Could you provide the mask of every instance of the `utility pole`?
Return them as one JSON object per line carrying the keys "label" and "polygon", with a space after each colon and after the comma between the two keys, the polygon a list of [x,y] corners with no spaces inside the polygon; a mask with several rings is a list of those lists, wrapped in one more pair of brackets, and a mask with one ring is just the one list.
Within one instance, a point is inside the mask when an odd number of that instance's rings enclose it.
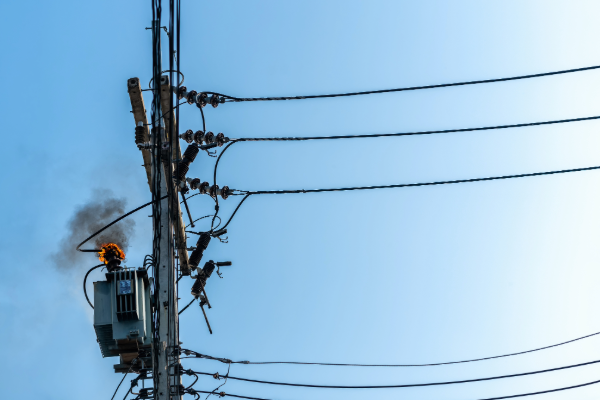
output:
{"label": "utility pole", "polygon": [[[155,358],[158,362],[155,379],[155,391],[154,398],[160,400],[179,399],[180,395],[171,395],[171,393],[178,393],[180,380],[177,376],[171,376],[178,369],[168,366],[180,364],[177,349],[179,348],[177,290],[173,248],[172,244],[173,232],[173,225],[171,221],[170,201],[168,197],[160,201],[160,213],[159,218],[162,231],[160,237],[160,259],[156,260],[157,268],[158,293],[154,294],[160,324],[157,326],[158,354]],[[161,198],[167,194],[166,179],[163,179],[160,190],[156,197]],[[161,162],[153,159],[153,162]],[[164,177],[168,176],[165,171]]]}
{"label": "utility pole", "polygon": [[[154,217],[160,219],[161,234],[160,239],[160,259],[155,261],[157,273],[155,277],[158,289],[154,294],[154,305],[158,314],[158,325],[155,337],[159,342],[158,346],[153,347],[159,351],[152,359],[158,362],[155,370],[155,399],[178,399],[180,396],[169,396],[169,392],[175,392],[180,380],[178,376],[172,376],[174,368],[168,368],[169,365],[178,364],[178,356],[172,351],[179,347],[178,334],[178,328],[177,279],[174,260],[174,250],[172,244],[173,235],[175,230],[175,241],[180,262],[183,270],[183,264],[187,267],[188,255],[185,245],[185,225],[182,218],[176,191],[168,196],[175,197],[175,201],[171,202],[171,206],[179,217],[173,222],[169,211],[170,201],[169,197],[160,200],[159,215]],[[140,137],[135,141],[154,144],[157,133],[163,135],[161,142],[166,144],[165,129],[159,128],[153,130],[153,136],[149,135],[146,111],[138,78],[130,78],[128,82],[128,89],[137,132]],[[162,176],[160,188],[155,194],[155,198],[160,199],[168,194],[167,183],[167,172],[168,163],[161,163],[160,159],[153,157],[151,150],[142,148],[141,150],[150,188],[152,192],[153,173],[155,164],[162,169]],[[168,81],[167,77],[162,77],[161,85]]]}
{"label": "utility pole", "polygon": [[155,344],[153,348],[154,371],[154,400],[180,400],[180,377],[178,376],[179,354],[177,291],[177,276],[174,263],[175,251],[173,244],[173,216],[179,202],[178,193],[173,183],[172,143],[179,138],[173,138],[172,123],[163,119],[163,115],[172,113],[172,105],[161,101],[162,66],[160,20],[161,8],[159,3],[158,12],[152,25],[153,41],[153,77],[152,81],[153,97],[153,110],[152,133],[150,138],[152,177],[152,189],[155,202],[153,206],[154,248],[154,268],[156,283],[154,297],[155,310],[153,323]]}
{"label": "utility pole", "polygon": [[152,25],[154,61],[152,86],[153,92],[153,122],[149,124],[138,77],[129,79],[127,84],[136,126],[136,142],[141,150],[149,186],[155,200],[153,205],[154,257],[153,262],[155,286],[153,301],[152,325],[153,333],[153,375],[154,385],[152,394],[148,393],[143,398],[151,398],[159,400],[179,400],[183,394],[181,390],[181,378],[179,372],[179,351],[177,273],[175,263],[175,250],[177,250],[182,275],[189,275],[188,256],[186,247],[185,226],[180,211],[178,191],[173,182],[173,161],[182,158],[179,149],[168,145],[179,139],[170,137],[174,133],[168,128],[176,122],[168,120],[173,116],[170,92],[171,88],[168,76],[161,76],[160,56],[160,20],[154,20]]}

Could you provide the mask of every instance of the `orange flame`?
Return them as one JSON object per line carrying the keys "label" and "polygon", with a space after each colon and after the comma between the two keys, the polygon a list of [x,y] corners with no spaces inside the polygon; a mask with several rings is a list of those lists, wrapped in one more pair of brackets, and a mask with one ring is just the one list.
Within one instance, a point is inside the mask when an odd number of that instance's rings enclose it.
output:
{"label": "orange flame", "polygon": [[123,260],[125,257],[125,253],[121,250],[117,244],[113,243],[102,244],[102,249],[98,254],[100,262],[108,263],[110,259],[119,258],[117,259]]}

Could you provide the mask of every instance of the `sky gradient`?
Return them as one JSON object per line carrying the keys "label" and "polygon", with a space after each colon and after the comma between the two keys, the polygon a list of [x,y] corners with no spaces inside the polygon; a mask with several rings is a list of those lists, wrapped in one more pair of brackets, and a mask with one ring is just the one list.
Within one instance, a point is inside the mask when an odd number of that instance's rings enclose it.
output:
{"label": "sky gradient", "polygon": [[[185,348],[232,359],[378,363],[429,363],[491,356],[549,345],[600,331],[597,319],[600,224],[600,171],[457,185],[357,192],[250,197],[228,228],[229,244],[212,242],[204,258],[234,263],[206,285],[213,308],[207,313],[215,334],[209,335],[197,304],[181,315],[180,337]],[[98,260],[57,268],[51,260],[76,209],[107,190],[127,201],[127,210],[151,200],[135,139],[126,81],[138,76],[145,88],[151,76],[151,2],[4,1],[0,4],[3,92],[0,107],[4,123],[3,188],[0,242],[3,275],[0,284],[2,398],[109,400],[121,376],[111,371],[118,358],[102,359],[92,324],[93,315],[80,289],[84,274]],[[486,79],[600,65],[598,15],[600,3],[591,0],[415,1],[183,1],[181,66],[188,89],[214,91],[242,97],[323,94]],[[240,143],[230,149],[219,164],[219,184],[242,190],[263,190],[378,185],[460,179],[585,167],[600,165],[599,121],[538,127],[396,138],[290,143]],[[450,129],[598,116],[600,70],[520,81],[338,99],[226,104],[205,110],[208,130],[232,137],[340,135]],[[369,369],[285,366],[232,366],[231,375],[263,380],[342,385],[413,383],[467,379],[539,370],[600,359],[600,336],[542,352],[473,364],[411,369]],[[600,364],[577,369],[513,379],[441,387],[377,390],[296,389],[230,381],[221,390],[239,395],[288,400],[352,399],[469,400],[545,390],[597,380]],[[149,209],[135,214],[136,227],[126,264],[137,268],[152,248]],[[570,391],[538,396],[544,400],[591,400],[600,397],[600,384]],[[188,174],[209,181],[214,159],[200,153]],[[201,118],[195,105],[181,108],[181,129],[201,129]],[[227,366],[211,361],[187,360],[183,367],[225,375]],[[212,213],[212,200],[199,195],[189,202],[194,217]],[[191,279],[180,281],[181,305],[190,302]],[[195,388],[210,391],[219,384],[210,377],[201,377]],[[222,201],[222,215],[229,216],[239,198]],[[104,279],[95,271],[91,281]]]}

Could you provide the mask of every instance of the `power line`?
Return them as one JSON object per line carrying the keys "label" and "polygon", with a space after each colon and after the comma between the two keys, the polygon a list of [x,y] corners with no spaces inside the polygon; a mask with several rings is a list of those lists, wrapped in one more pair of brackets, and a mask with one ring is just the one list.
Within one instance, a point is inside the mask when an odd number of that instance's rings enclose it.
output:
{"label": "power line", "polygon": [[91,302],[89,298],[87,293],[86,282],[89,275],[92,271],[100,267],[105,266],[105,264],[104,263],[95,266],[90,269],[86,274],[83,281],[83,289],[85,297],[91,308],[94,309],[94,307]]}
{"label": "power line", "polygon": [[478,400],[497,400],[513,398],[529,396],[561,391],[573,389],[600,383],[600,379],[596,381],[594,381],[582,384],[566,387],[549,390],[522,394],[513,395],[497,397],[482,399]]}
{"label": "power line", "polygon": [[[454,381],[411,384],[381,385],[359,385],[355,386],[333,385],[302,384],[298,383],[278,382],[258,380],[229,376],[228,379],[230,379],[247,382],[283,386],[303,387],[329,389],[379,389],[400,388],[415,387],[436,386],[476,382],[503,379],[539,374],[551,372],[567,369],[585,366],[593,364],[600,363],[600,360],[589,362],[550,369],[522,373],[482,378]],[[211,376],[215,376],[215,374],[203,372],[194,371],[194,373]]]}
{"label": "power line", "polygon": [[111,226],[130,215],[152,204],[164,199],[168,197],[168,195],[164,195],[162,198],[154,200],[144,204],[129,212],[119,217],[103,227],[91,235],[79,244],[76,249],[82,252],[99,252],[99,249],[80,249],[81,246]]}
{"label": "power line", "polygon": [[332,94],[299,96],[279,97],[263,97],[241,98],[215,92],[204,92],[204,93],[224,97],[226,102],[241,102],[264,101],[299,100],[304,99],[327,98],[344,97],[362,95],[387,93],[419,90],[459,86],[463,86],[479,84],[501,82],[526,79],[565,74],[593,70],[600,68],[600,66],[593,66],[581,68],[557,71],[519,76],[501,78],[450,83],[389,89]]}
{"label": "power line", "polygon": [[197,358],[207,359],[229,364],[261,365],[274,364],[307,365],[334,366],[369,367],[419,367],[436,366],[474,362],[494,359],[525,354],[552,348],[571,343],[584,339],[592,337],[600,334],[600,331],[592,334],[581,337],[560,343],[530,350],[507,354],[482,358],[447,362],[420,364],[368,364],[346,363],[333,363],[311,362],[285,361],[269,361],[263,362],[241,361],[234,361],[227,359],[214,357],[187,350],[183,350],[184,353],[195,354]]}
{"label": "power line", "polygon": [[499,176],[482,178],[478,178],[455,180],[404,184],[386,185],[355,187],[335,188],[313,189],[280,190],[264,191],[240,191],[240,194],[252,195],[263,194],[287,194],[308,193],[331,192],[345,191],[366,190],[410,187],[429,186],[449,184],[466,183],[499,180],[538,176],[594,170],[600,169],[600,166],[589,167],[563,170],[548,171],[542,172]]}
{"label": "power line", "polygon": [[429,186],[464,183],[468,183],[520,178],[538,176],[595,170],[600,169],[600,165],[591,167],[530,173],[524,174],[509,175],[490,177],[466,179],[417,183],[386,185],[371,186],[336,188],[312,189],[277,190],[269,191],[247,191],[239,190],[232,195],[245,195],[240,202],[229,219],[221,229],[223,229],[227,227],[245,200],[252,195],[287,194],[312,193],[333,192],[383,189]]}
{"label": "power line", "polygon": [[[168,114],[172,112],[172,110],[170,110],[166,112],[162,114],[161,114],[159,118],[148,124],[145,125],[153,125],[158,122],[164,117],[168,115]],[[187,101],[184,101],[180,103],[177,103],[176,108],[177,108],[181,105]],[[162,72],[166,72],[168,71],[164,71]]]}
{"label": "power line", "polygon": [[193,300],[188,303],[185,307],[178,312],[179,315],[183,313],[196,299],[194,298]]}
{"label": "power line", "polygon": [[268,399],[260,398],[243,396],[231,394],[223,392],[215,393],[207,391],[197,390],[193,390],[193,392],[191,390],[190,393],[195,393],[213,394],[217,395],[220,397],[225,397],[225,396],[237,398],[253,400],[270,400]]}
{"label": "power line", "polygon": [[[489,398],[481,399],[477,400],[497,400],[513,398],[523,397],[543,394],[573,389],[588,386],[595,384],[600,383],[600,379],[596,381],[594,381],[582,384],[554,389],[542,391],[520,394],[505,396]],[[227,396],[230,397],[246,399],[255,400],[269,400],[269,399],[250,397],[236,395],[223,392],[219,392],[219,396],[223,397]],[[201,393],[211,393],[206,391],[195,391]]]}
{"label": "power line", "polygon": [[[600,116],[587,117],[526,123],[501,125],[482,127],[439,130],[406,132],[381,134],[346,135],[328,136],[296,137],[274,137],[252,138],[240,138],[231,140],[220,153],[215,163],[213,174],[213,184],[217,186],[217,171],[220,160],[227,150],[234,144],[240,142],[269,141],[298,141],[321,140],[348,139],[371,138],[408,136],[437,134],[493,130],[537,126],[563,123],[578,122],[600,119]],[[188,198],[194,197],[197,193]],[[218,215],[218,210],[215,215]]]}
{"label": "power line", "polygon": [[232,142],[263,141],[298,141],[321,140],[346,139],[369,138],[391,137],[408,136],[463,132],[506,129],[511,128],[515,128],[566,123],[577,122],[600,119],[600,116],[587,117],[568,119],[516,124],[502,125],[482,127],[439,130],[407,132],[396,133],[376,134],[348,135],[323,136],[301,137],[273,137],[251,138],[244,138],[232,139]]}
{"label": "power line", "polygon": [[[224,378],[224,382],[221,384],[211,392],[211,393],[207,395],[205,400],[206,400],[212,395],[214,395],[217,390],[218,390],[227,383],[227,380],[229,376],[231,365],[229,363],[226,375],[222,378]],[[217,373],[217,377],[219,376]],[[220,380],[220,376],[218,379]],[[214,374],[213,377],[215,377]]]}
{"label": "power line", "polygon": [[[118,390],[128,374],[130,373],[132,369],[136,362],[137,362],[138,358],[137,357],[132,361],[131,365],[132,364],[129,369],[124,375],[122,379],[119,383],[111,399],[112,400],[114,400],[114,396],[115,397]],[[125,396],[126,398],[128,393],[129,395],[129,391],[128,391]]]}
{"label": "power line", "polygon": [[123,377],[121,381],[119,383],[112,397],[111,396],[111,400],[114,400],[114,396],[115,397],[118,390],[129,372],[129,370]]}

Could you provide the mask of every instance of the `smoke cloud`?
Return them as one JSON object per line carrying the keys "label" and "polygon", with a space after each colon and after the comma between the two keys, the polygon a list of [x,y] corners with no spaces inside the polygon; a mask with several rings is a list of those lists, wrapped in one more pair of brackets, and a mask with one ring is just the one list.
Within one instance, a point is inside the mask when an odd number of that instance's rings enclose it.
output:
{"label": "smoke cloud", "polygon": [[[93,199],[86,204],[77,208],[73,216],[68,223],[68,234],[61,240],[58,251],[52,254],[51,258],[57,268],[64,271],[80,269],[83,264],[87,268],[90,263],[91,253],[83,253],[76,250],[77,245],[92,234],[125,213],[126,200],[122,198],[115,198],[112,192],[105,190],[96,190],[93,195]],[[129,241],[133,234],[135,225],[135,221],[129,218],[125,218],[109,228],[82,246],[83,249],[93,248],[98,249],[105,243],[116,243],[126,253],[129,245]]]}

